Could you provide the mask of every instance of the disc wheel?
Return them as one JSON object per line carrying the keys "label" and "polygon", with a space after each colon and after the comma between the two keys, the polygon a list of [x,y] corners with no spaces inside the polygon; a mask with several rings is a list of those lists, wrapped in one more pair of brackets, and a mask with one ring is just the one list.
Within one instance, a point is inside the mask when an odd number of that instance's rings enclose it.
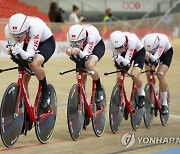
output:
{"label": "disc wheel", "polygon": [[[164,127],[167,123],[169,118],[169,112],[165,115],[163,115],[160,111],[160,117],[161,123]],[[170,105],[169,107],[170,101],[170,93],[168,89],[167,94],[168,92],[167,96],[167,100],[169,109],[170,109]]]}
{"label": "disc wheel", "polygon": [[137,107],[138,105],[138,93],[136,88],[133,93],[132,100],[132,107],[131,120],[131,124],[134,130],[140,129],[139,128],[141,124],[144,113],[144,106],[143,108],[139,108]]}
{"label": "disc wheel", "polygon": [[123,101],[121,91],[121,85],[117,84],[116,84],[113,89],[111,95],[109,110],[109,117],[110,127],[113,133],[115,134],[119,131],[120,127],[120,125],[122,121],[124,114],[124,103],[121,101]]}
{"label": "disc wheel", "polygon": [[48,84],[48,87],[51,93],[50,98],[50,105],[49,110],[50,111],[46,112],[42,109],[41,110],[40,104],[41,98],[40,96],[38,106],[37,113],[37,117],[38,117],[36,122],[35,123],[35,129],[36,135],[40,143],[46,143],[51,137],[53,133],[55,125],[56,120],[57,108],[57,100],[56,93],[54,87],[50,84]]}
{"label": "disc wheel", "polygon": [[149,128],[151,127],[152,123],[155,113],[155,105],[153,104],[155,104],[154,100],[155,102],[153,94],[151,94],[151,92],[153,87],[149,84],[147,83],[144,90],[145,90],[145,107],[144,122],[146,127]]}
{"label": "disc wheel", "polygon": [[[73,140],[78,140],[81,134],[81,132],[83,128],[85,114],[84,109],[84,105],[83,100],[80,96],[80,88],[78,84],[74,84],[76,85],[73,85],[70,91],[68,99],[67,110],[67,119],[68,127],[70,135]],[[82,101],[81,103],[79,102]]]}
{"label": "disc wheel", "polygon": [[[10,84],[12,85],[9,85],[4,94],[3,97],[1,105],[0,114],[0,120],[1,134],[1,138],[3,143],[6,147],[10,147],[15,144],[18,139],[22,129],[24,118],[24,103],[22,97],[22,95],[19,96],[19,99],[18,98],[19,87],[18,84],[14,83]],[[18,106],[17,103],[18,103],[20,104]],[[21,101],[19,102],[18,101],[18,100]]]}
{"label": "disc wheel", "polygon": [[95,135],[99,137],[102,136],[103,133],[106,125],[106,107],[107,103],[106,100],[106,96],[104,88],[103,87],[104,94],[104,98],[102,102],[100,102],[101,106],[101,110],[97,110],[96,107],[96,105],[94,101],[95,106],[94,104],[94,108],[93,112],[95,113],[93,118],[92,120],[92,124]]}

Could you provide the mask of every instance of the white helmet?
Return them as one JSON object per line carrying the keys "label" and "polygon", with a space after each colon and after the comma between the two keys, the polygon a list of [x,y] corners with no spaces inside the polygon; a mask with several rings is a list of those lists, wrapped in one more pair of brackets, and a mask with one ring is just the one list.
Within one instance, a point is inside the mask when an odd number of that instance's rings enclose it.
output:
{"label": "white helmet", "polygon": [[72,26],[71,26],[69,30],[68,35],[69,41],[75,42],[83,39],[86,37],[86,31],[84,27],[81,25],[77,24]]}
{"label": "white helmet", "polygon": [[119,31],[115,31],[111,33],[110,38],[112,44],[114,48],[118,48],[124,45],[126,41],[126,38],[123,32]]}
{"label": "white helmet", "polygon": [[26,15],[19,13],[12,15],[9,20],[8,26],[10,31],[10,33],[15,34],[19,34],[26,31],[29,27],[29,25],[28,20]]}
{"label": "white helmet", "polygon": [[145,50],[150,51],[151,51],[157,48],[159,44],[159,39],[157,35],[153,34],[147,34],[144,38],[143,45],[144,43]]}

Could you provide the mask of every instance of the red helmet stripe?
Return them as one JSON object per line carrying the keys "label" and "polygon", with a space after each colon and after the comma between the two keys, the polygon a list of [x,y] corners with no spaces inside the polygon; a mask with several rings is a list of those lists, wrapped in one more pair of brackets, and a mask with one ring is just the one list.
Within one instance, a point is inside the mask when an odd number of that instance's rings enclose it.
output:
{"label": "red helmet stripe", "polygon": [[85,29],[83,28],[77,38],[77,40],[83,31]]}
{"label": "red helmet stripe", "polygon": [[26,17],[19,31],[21,31],[22,28],[27,18],[27,15]]}
{"label": "red helmet stripe", "polygon": [[158,40],[159,40],[158,36],[157,36],[153,44],[154,47],[154,45],[158,38]]}

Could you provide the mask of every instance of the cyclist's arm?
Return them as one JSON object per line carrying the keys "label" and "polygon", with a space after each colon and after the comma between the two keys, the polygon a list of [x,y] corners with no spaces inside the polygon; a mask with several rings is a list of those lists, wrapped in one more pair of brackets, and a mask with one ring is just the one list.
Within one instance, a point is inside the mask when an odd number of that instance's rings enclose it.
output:
{"label": "cyclist's arm", "polygon": [[26,52],[23,52],[22,55],[21,55],[24,60],[28,60],[26,59],[30,58],[34,57],[34,54],[37,53],[38,53],[38,49],[40,41],[42,34],[42,30],[38,30],[38,28],[36,31],[34,30],[31,35],[31,39],[30,39],[27,47]]}
{"label": "cyclist's arm", "polygon": [[164,49],[164,46],[160,45],[159,46],[156,52],[155,53],[150,55],[150,59],[153,63],[154,62],[160,58],[163,53]]}
{"label": "cyclist's arm", "polygon": [[137,41],[138,40],[135,40],[131,39],[130,41],[129,39],[128,47],[127,51],[125,55],[125,62],[124,62],[126,66],[129,62],[130,63],[131,60],[133,56],[136,49]]}
{"label": "cyclist's arm", "polygon": [[8,26],[7,24],[4,30],[5,36],[7,41],[6,44],[6,50],[7,54],[10,54],[10,50],[12,46],[13,46],[17,43],[15,39],[13,37],[11,33],[9,31]]}
{"label": "cyclist's arm", "polygon": [[127,51],[125,55],[125,58],[120,55],[117,56],[116,63],[117,61],[120,65],[121,62],[124,66],[127,66],[130,62],[131,60],[135,49],[133,47],[129,46]]}
{"label": "cyclist's arm", "polygon": [[93,35],[94,34],[89,34],[88,37],[87,43],[82,52],[80,52],[79,56],[82,58],[88,55],[92,54],[92,52],[96,44],[96,42],[97,42],[101,41],[97,39],[99,38]]}

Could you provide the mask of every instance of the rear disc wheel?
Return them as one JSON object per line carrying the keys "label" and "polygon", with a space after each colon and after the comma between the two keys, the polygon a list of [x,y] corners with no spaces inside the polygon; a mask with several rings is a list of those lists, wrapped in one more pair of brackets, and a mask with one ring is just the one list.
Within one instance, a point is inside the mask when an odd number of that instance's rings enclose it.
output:
{"label": "rear disc wheel", "polygon": [[139,128],[141,124],[144,113],[144,106],[143,108],[139,108],[137,107],[138,105],[138,93],[136,88],[133,93],[132,102],[132,110],[133,110],[131,114],[131,124],[134,130],[140,129]]}
{"label": "rear disc wheel", "polygon": [[50,98],[50,104],[49,111],[46,113],[40,106],[41,102],[41,96],[39,99],[38,107],[37,112],[38,110],[37,116],[38,118],[36,122],[35,123],[35,129],[36,135],[40,143],[46,143],[51,137],[53,133],[55,125],[56,120],[57,108],[57,100],[56,93],[54,87],[50,84],[48,84],[48,87],[51,93]]}
{"label": "rear disc wheel", "polygon": [[105,128],[106,122],[106,104],[107,106],[106,100],[106,96],[104,88],[103,87],[104,94],[104,98],[102,102],[100,102],[101,106],[101,110],[96,110],[96,105],[94,101],[94,109],[95,107],[94,112],[95,113],[93,118],[92,120],[92,124],[94,132],[96,135],[97,136],[99,137],[102,136],[103,133]]}

